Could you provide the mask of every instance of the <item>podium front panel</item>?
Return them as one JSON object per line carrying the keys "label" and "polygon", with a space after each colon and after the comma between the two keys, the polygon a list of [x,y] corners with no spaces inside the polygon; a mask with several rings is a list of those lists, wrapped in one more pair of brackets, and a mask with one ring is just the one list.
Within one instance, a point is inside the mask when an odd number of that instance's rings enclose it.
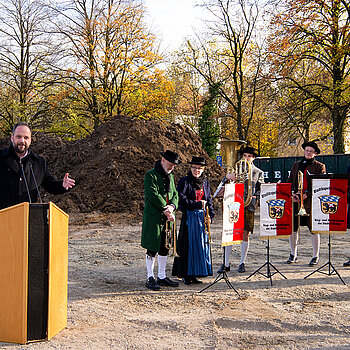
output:
{"label": "podium front panel", "polygon": [[0,307],[0,341],[19,343],[25,344],[27,340],[27,298],[28,276],[28,233],[29,203],[23,203],[12,207],[4,209],[0,211]]}
{"label": "podium front panel", "polygon": [[50,205],[46,204],[31,204],[29,208],[29,225],[28,248],[28,298],[27,321],[27,340],[30,341],[42,339],[46,339],[47,335],[48,305],[48,271],[49,249],[48,210]]}
{"label": "podium front panel", "polygon": [[67,326],[67,320],[68,268],[68,215],[52,203],[50,203],[49,214],[49,234],[50,240],[49,244],[50,248],[49,267],[49,296],[48,325],[48,339],[49,339]]}
{"label": "podium front panel", "polygon": [[52,203],[44,204],[36,204],[22,203],[0,211],[0,341],[25,344],[30,341],[49,339],[65,327],[67,322],[67,291],[68,269],[68,215]]}

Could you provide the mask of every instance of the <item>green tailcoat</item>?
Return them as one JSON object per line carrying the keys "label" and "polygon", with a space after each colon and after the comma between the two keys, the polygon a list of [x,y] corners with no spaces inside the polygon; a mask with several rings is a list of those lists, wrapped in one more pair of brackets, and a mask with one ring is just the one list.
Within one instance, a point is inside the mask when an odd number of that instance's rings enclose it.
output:
{"label": "green tailcoat", "polygon": [[160,240],[161,233],[166,221],[166,217],[162,213],[164,208],[167,204],[173,204],[178,209],[178,194],[175,185],[173,175],[170,173],[170,191],[168,194],[168,203],[167,202],[167,193],[165,192],[164,181],[163,177],[153,168],[153,169],[147,172],[144,179],[145,207],[144,207],[142,228],[141,245],[142,247],[152,251],[159,252],[161,238]]}

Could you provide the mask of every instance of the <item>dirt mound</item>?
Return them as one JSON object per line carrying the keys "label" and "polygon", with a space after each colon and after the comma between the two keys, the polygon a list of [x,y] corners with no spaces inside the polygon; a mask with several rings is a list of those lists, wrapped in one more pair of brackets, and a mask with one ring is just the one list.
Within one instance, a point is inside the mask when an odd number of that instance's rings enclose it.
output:
{"label": "dirt mound", "polygon": [[[177,124],[165,125],[157,121],[145,121],[122,116],[118,116],[107,123],[101,124],[89,137],[73,142],[67,142],[58,137],[54,137],[39,133],[33,135],[32,150],[38,154],[42,155],[46,158],[52,173],[59,178],[63,177],[65,172],[69,172],[70,176],[76,180],[76,187],[67,194],[62,196],[52,196],[43,192],[43,201],[51,200],[68,212],[88,212],[95,211],[109,213],[133,213],[137,216],[142,214],[144,202],[143,181],[145,172],[154,167],[154,162],[160,158],[160,153],[167,149],[174,150],[178,153],[183,164],[176,167],[174,174],[176,181],[187,173],[189,167],[186,163],[194,155],[205,155],[208,163],[207,175],[214,190],[224,173],[214,160],[208,157],[202,149],[200,138],[185,126]],[[10,141],[2,139],[0,143],[0,147],[6,147]]]}

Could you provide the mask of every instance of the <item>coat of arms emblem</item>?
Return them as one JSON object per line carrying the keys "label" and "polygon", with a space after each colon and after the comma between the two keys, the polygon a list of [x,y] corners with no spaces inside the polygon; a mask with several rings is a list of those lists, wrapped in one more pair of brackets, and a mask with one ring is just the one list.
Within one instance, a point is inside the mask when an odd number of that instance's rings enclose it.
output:
{"label": "coat of arms emblem", "polygon": [[272,219],[279,219],[283,217],[285,209],[285,205],[286,201],[281,199],[272,199],[274,200],[269,200],[267,201],[269,213],[269,217]]}
{"label": "coat of arms emblem", "polygon": [[239,219],[239,211],[241,203],[237,202],[233,202],[233,203],[228,204],[229,212],[229,222],[232,223],[236,223]]}
{"label": "coat of arms emblem", "polygon": [[324,195],[317,198],[321,199],[320,200],[321,209],[322,213],[327,214],[333,214],[337,212],[338,208],[338,203],[340,198],[339,196],[331,195]]}

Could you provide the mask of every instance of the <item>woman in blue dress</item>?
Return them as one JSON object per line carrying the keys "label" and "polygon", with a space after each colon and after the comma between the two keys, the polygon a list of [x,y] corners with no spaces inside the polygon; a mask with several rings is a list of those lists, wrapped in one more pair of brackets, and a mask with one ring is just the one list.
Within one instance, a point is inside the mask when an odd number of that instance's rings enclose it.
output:
{"label": "woman in blue dress", "polygon": [[182,278],[185,284],[202,283],[196,277],[205,277],[212,274],[211,254],[208,234],[205,229],[204,219],[206,214],[206,210],[208,210],[211,221],[214,216],[210,186],[209,182],[206,178],[204,172],[206,164],[205,158],[193,156],[190,164],[191,168],[187,175],[179,180],[177,187],[179,198],[179,208],[182,212],[181,222],[179,232],[177,247],[177,253],[180,255],[174,259],[172,275]]}

